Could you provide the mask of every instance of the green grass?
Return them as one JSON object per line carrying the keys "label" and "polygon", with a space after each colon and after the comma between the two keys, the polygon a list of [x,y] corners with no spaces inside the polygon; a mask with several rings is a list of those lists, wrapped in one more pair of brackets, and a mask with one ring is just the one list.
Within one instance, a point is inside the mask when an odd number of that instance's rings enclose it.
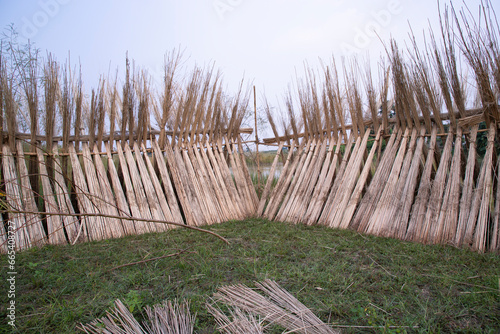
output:
{"label": "green grass", "polygon": [[[201,333],[214,333],[214,321],[204,308],[205,301],[220,285],[242,283],[252,286],[254,281],[273,279],[299,299],[324,321],[351,326],[419,326],[413,329],[401,328],[399,332],[475,332],[497,333],[500,329],[500,257],[494,254],[479,254],[446,246],[428,246],[389,239],[361,235],[351,231],[287,224],[254,219],[241,222],[229,222],[208,227],[229,239],[230,246],[213,236],[183,229],[176,229],[162,234],[152,234],[67,246],[49,246],[18,253],[16,260],[17,272],[16,295],[18,333],[74,333],[79,322],[85,323],[102,316],[111,308],[115,299],[119,298],[127,304],[140,319],[143,306],[157,303],[165,299],[186,298],[191,302],[191,311],[197,313],[196,332]],[[3,254],[0,258],[2,266],[0,305],[0,329],[10,332],[6,322],[7,284],[6,280],[7,258]],[[174,257],[113,270],[118,265],[178,252],[189,247],[189,251]],[[397,332],[394,328],[362,329],[366,332]],[[348,328],[344,332],[361,333],[361,328]]]}

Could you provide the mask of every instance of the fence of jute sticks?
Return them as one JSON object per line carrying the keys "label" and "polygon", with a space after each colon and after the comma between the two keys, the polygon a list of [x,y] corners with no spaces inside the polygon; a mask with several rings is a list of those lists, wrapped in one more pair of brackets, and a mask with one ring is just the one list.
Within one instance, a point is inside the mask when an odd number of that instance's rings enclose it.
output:
{"label": "fence of jute sticks", "polygon": [[[483,32],[464,12],[457,16],[454,11],[442,19],[443,48],[438,47],[431,32],[432,44],[424,55],[416,48],[408,50],[406,58],[393,41],[388,49],[389,64],[382,68],[380,90],[375,89],[369,69],[364,76],[359,74],[357,65],[349,67],[344,64],[345,82],[341,85],[335,61],[323,69],[324,81],[319,85],[316,73],[308,69],[306,81],[299,82],[298,96],[301,118],[295,116],[292,94],[287,97],[288,121],[284,121],[285,134],[280,136],[270,111],[268,117],[276,137],[263,140],[268,144],[278,145],[277,153],[258,208],[258,215],[274,220],[324,225],[378,235],[425,243],[451,244],[460,247],[469,247],[480,252],[500,250],[500,158],[498,154],[500,115],[500,52],[497,25],[486,15]],[[276,165],[284,145],[289,151],[276,185],[271,191]],[[473,74],[476,80],[472,83],[459,74],[457,48],[466,61],[460,64]],[[477,94],[476,108],[466,108],[467,91]],[[362,76],[367,98],[356,81]],[[447,108],[446,114],[441,111],[441,104]],[[452,29],[449,23],[450,19],[456,23]]]}
{"label": "fence of jute sticks", "polygon": [[[422,54],[414,44],[405,57],[394,41],[388,48],[389,65],[383,66],[378,92],[373,82],[371,68],[362,76],[356,64],[343,67],[345,79],[341,85],[335,63],[324,67],[324,82],[318,85],[315,72],[308,70],[305,82],[299,82],[298,101],[301,117],[297,121],[291,94],[285,99],[290,122],[284,122],[284,135],[279,135],[268,107],[268,117],[275,136],[260,143],[279,146],[267,183],[259,200],[252,182],[243,153],[242,134],[253,131],[242,127],[250,96],[239,91],[236,97],[230,99],[223,93],[219,74],[195,69],[184,87],[173,79],[180,55],[170,55],[165,64],[164,88],[159,97],[152,94],[145,75],[130,74],[128,60],[122,94],[118,93],[117,85],[102,84],[88,99],[82,92],[82,83],[49,58],[43,68],[43,75],[37,75],[39,63],[33,60],[16,65],[0,57],[1,197],[0,251],[5,252],[12,243],[17,250],[47,243],[60,244],[166,230],[177,223],[191,227],[257,215],[273,220],[319,224],[418,242],[451,244],[480,251],[500,249],[500,165],[497,151],[500,119],[500,50],[498,25],[485,7],[484,23],[478,24],[465,13],[445,15],[442,21],[442,48],[438,46],[431,31],[431,45]],[[473,85],[460,74],[456,49],[465,61],[460,65],[475,76]],[[284,164],[277,183],[273,188],[274,172],[281,156]],[[470,92],[477,94],[475,108],[468,108]],[[358,82],[361,77],[364,84],[366,99]],[[152,130],[151,115],[160,130]],[[18,126],[29,129],[29,133],[19,133]],[[287,158],[282,152],[285,146],[289,148]]]}
{"label": "fence of jute sticks", "polygon": [[[149,91],[146,79],[139,75],[131,75],[127,59],[126,76],[122,95],[118,94],[117,83],[106,88],[104,81],[86,103],[80,80],[73,82],[59,73],[61,67],[51,59],[46,62],[41,82],[31,79],[35,76],[22,75],[17,83],[0,56],[0,101],[2,133],[1,176],[2,209],[0,231],[0,251],[5,252],[11,248],[20,250],[45,244],[62,244],[121,237],[127,235],[163,231],[179,225],[194,228],[198,226],[253,216],[258,200],[243,154],[242,135],[254,131],[241,126],[248,105],[248,96],[241,93],[229,100],[222,92],[219,75],[212,72],[195,69],[186,87],[180,88],[174,80],[173,73],[179,61],[179,55],[174,55],[166,61],[165,78],[165,89],[158,102]],[[43,114],[40,118],[37,92],[43,82]],[[152,130],[150,116],[154,116],[161,130]],[[31,129],[31,133],[19,133],[20,124]],[[12,88],[17,84],[26,88],[23,94]],[[22,110],[23,101],[27,101],[28,110]],[[22,118],[23,112],[29,113],[29,117]],[[117,124],[121,130],[115,131]]]}

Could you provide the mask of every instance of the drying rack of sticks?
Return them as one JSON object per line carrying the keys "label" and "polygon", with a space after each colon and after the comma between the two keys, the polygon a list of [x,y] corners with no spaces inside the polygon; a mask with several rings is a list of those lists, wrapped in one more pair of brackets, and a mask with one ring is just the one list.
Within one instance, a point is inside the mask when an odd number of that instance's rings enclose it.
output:
{"label": "drying rack of sticks", "polygon": [[[441,23],[442,42],[438,45],[431,30],[431,44],[422,52],[415,42],[404,53],[393,40],[387,48],[387,58],[381,61],[378,84],[374,82],[370,66],[363,74],[356,62],[343,62],[341,75],[334,60],[318,74],[307,68],[305,80],[298,81],[297,101],[289,94],[285,97],[286,112],[281,121],[281,133],[267,103],[265,110],[275,137],[254,141],[258,145],[278,146],[267,181],[259,199],[247,166],[243,136],[251,135],[255,129],[243,127],[251,95],[240,86],[235,97],[223,93],[220,73],[194,68],[184,87],[174,80],[181,54],[173,52],[166,57],[163,89],[160,94],[152,94],[147,74],[132,72],[127,58],[125,79],[119,91],[117,81],[101,80],[98,89],[85,97],[81,78],[49,57],[42,67],[34,60],[13,72],[9,60],[0,58],[1,195],[0,252],[7,252],[10,241],[19,250],[46,244],[62,244],[121,237],[125,235],[164,231],[179,225],[198,226],[257,216],[273,220],[350,229],[364,233],[430,244],[448,244],[483,252],[500,250],[500,158],[498,154],[500,117],[500,54],[498,25],[486,14],[480,26],[465,12],[446,11]],[[276,181],[277,165],[281,159],[283,167]],[[470,106],[470,95],[476,96],[474,107]],[[467,80],[464,71],[475,79]]]}

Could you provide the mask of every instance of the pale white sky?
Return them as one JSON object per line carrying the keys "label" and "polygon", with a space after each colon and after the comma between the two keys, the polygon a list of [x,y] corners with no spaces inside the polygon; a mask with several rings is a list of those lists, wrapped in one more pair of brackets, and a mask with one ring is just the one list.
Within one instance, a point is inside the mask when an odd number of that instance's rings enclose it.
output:
{"label": "pale white sky", "polygon": [[[312,68],[320,68],[320,58],[328,62],[333,54],[337,59],[354,54],[364,58],[369,51],[371,59],[376,59],[384,50],[374,31],[386,42],[391,36],[403,43],[408,40],[408,21],[418,36],[429,27],[428,19],[438,32],[437,0],[329,0],[266,0],[207,0],[203,1],[145,0],[22,0],[0,0],[0,29],[13,22],[20,34],[34,42],[44,52],[49,51],[62,63],[70,51],[73,65],[80,59],[87,89],[96,83],[100,74],[114,73],[117,68],[124,69],[125,52],[141,67],[157,78],[161,77],[164,56],[166,52],[179,47],[184,50],[186,74],[195,64],[203,66],[215,61],[215,66],[221,70],[229,92],[236,90],[242,77],[255,84],[259,96],[265,91],[270,101],[278,101],[295,77],[296,70],[301,75],[305,60]],[[470,9],[477,13],[479,0],[466,0]],[[500,1],[494,0],[495,11],[500,14]],[[455,7],[460,7],[463,1],[453,1]]]}

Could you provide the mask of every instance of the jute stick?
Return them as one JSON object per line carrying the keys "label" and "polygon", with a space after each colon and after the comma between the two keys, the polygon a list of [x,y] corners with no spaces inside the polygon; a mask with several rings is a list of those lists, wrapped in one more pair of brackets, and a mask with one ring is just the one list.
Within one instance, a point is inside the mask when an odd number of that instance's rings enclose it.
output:
{"label": "jute stick", "polygon": [[431,133],[431,139],[428,152],[417,195],[412,210],[411,218],[409,223],[407,232],[405,238],[407,240],[416,241],[420,241],[420,236],[425,222],[425,218],[431,187],[431,175],[434,162],[434,153],[437,135],[437,127],[433,126]]}
{"label": "jute stick", "polygon": [[279,158],[280,155],[285,142],[280,142],[278,149],[273,161],[269,174],[267,181],[260,200],[256,215],[259,217],[263,214],[264,210],[274,178],[276,168]]}
{"label": "jute stick", "polygon": [[[94,161],[95,165],[100,188],[101,192],[102,201],[102,205],[106,213],[110,215],[119,215],[116,202],[114,196],[112,192],[112,188],[107,175],[101,156],[98,154],[94,154]],[[112,231],[113,237],[118,238],[123,237],[125,233],[121,220],[110,219],[105,221],[106,223]],[[97,145],[98,144],[94,144],[94,152],[99,153],[99,149]]]}
{"label": "jute stick", "polygon": [[369,173],[371,169],[375,153],[377,152],[377,148],[380,144],[381,133],[384,126],[385,125],[381,125],[376,133],[376,137],[359,178],[345,209],[343,213],[342,219],[339,227],[344,229],[349,227],[354,229],[354,226],[350,226],[351,222],[353,216],[357,206],[360,201]]}
{"label": "jute stick", "polygon": [[32,242],[28,231],[24,214],[15,212],[11,209],[23,210],[22,201],[21,202],[22,196],[18,181],[19,179],[16,171],[14,159],[9,144],[4,144],[2,150],[3,178],[5,183],[6,199],[10,208],[9,213],[10,229],[14,231],[15,249],[20,250],[26,249],[30,247]]}
{"label": "jute stick", "polygon": [[462,195],[460,201],[460,207],[457,230],[455,235],[454,244],[459,247],[463,244],[467,228],[467,223],[470,212],[473,197],[474,179],[474,174],[476,159],[476,139],[479,125],[474,125],[471,129],[469,136],[469,143],[467,163],[463,182]]}
{"label": "jute stick", "polygon": [[[54,193],[47,170],[46,162],[44,158],[43,154],[40,148],[37,148],[37,154],[39,165],[40,178],[42,183],[44,206],[45,204],[45,211],[50,212],[60,212],[59,207],[55,198]],[[60,216],[47,216],[47,226],[48,242],[51,244],[63,244],[67,243],[66,237],[65,237],[63,224]]]}
{"label": "jute stick", "polygon": [[[110,146],[111,146],[110,142],[106,142],[106,147],[108,162],[108,169],[111,180],[112,187],[116,200],[117,208],[120,215],[130,217],[131,215],[131,211],[121,184],[111,153]],[[136,231],[134,222],[129,220],[122,220],[122,224],[126,235],[135,235]],[[135,196],[131,199],[135,202]],[[137,206],[135,205],[136,208],[138,212]]]}
{"label": "jute stick", "polygon": [[[18,157],[17,161],[19,169],[19,177],[21,185],[22,201],[24,208],[28,211],[37,212],[38,210],[30,181],[30,177],[27,166],[21,141],[17,141],[16,144]],[[27,230],[30,236],[31,246],[36,246],[45,244],[47,240],[43,227],[41,217],[37,214],[26,214],[25,217],[27,226]],[[57,178],[57,171],[56,176]]]}
{"label": "jute stick", "polygon": [[325,184],[332,159],[333,149],[336,146],[334,142],[334,136],[330,136],[329,141],[328,149],[324,160],[322,165],[320,174],[318,178],[317,186],[313,188],[313,192],[311,196],[311,200],[302,218],[303,223],[309,225],[316,223],[317,217],[317,213],[315,213],[321,209],[317,207],[324,204],[326,199],[326,195],[322,193],[323,188],[327,188]]}
{"label": "jute stick", "polygon": [[493,121],[490,125],[488,135],[488,143],[486,153],[483,161],[485,177],[484,178],[484,184],[482,188],[476,189],[478,194],[481,198],[481,202],[476,226],[473,238],[472,249],[481,253],[485,252],[486,248],[489,227],[488,224],[490,217],[490,209],[493,184],[493,160],[494,142],[496,135],[496,126]]}

